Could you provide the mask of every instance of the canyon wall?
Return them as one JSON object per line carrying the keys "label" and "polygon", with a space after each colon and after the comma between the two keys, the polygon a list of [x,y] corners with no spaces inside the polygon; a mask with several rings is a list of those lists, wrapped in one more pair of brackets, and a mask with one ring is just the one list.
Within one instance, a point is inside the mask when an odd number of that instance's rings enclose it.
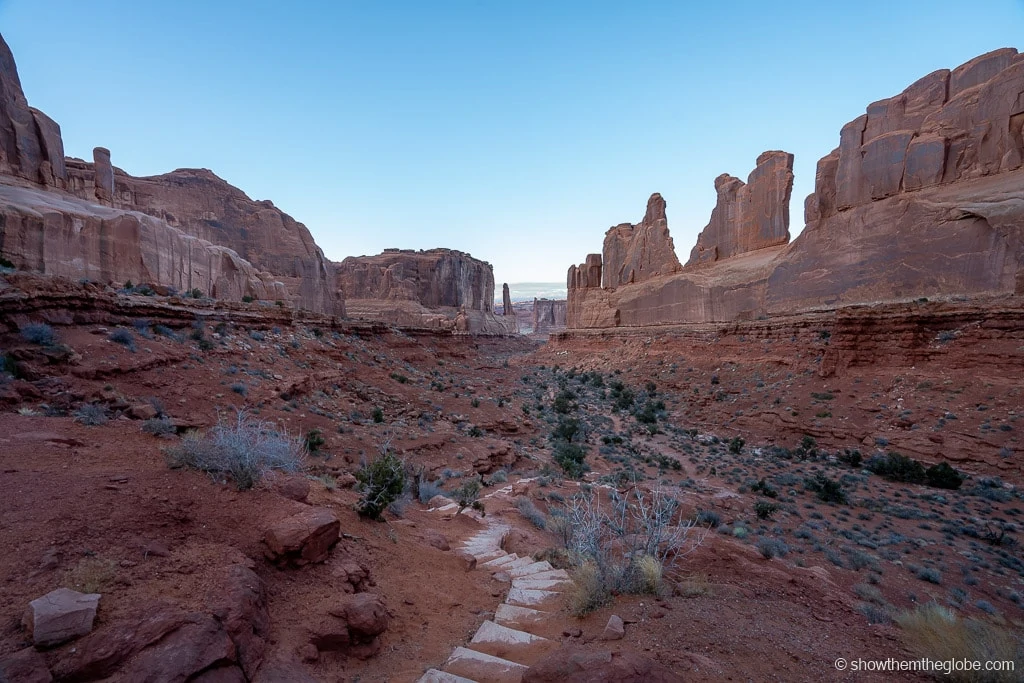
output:
{"label": "canyon wall", "polygon": [[[1024,56],[1009,48],[985,54],[951,71],[942,69],[919,80],[897,96],[871,104],[866,113],[843,127],[838,148],[818,162],[814,193],[805,200],[805,230],[788,245],[788,201],[792,180],[792,156],[779,151],[762,153],[746,184],[728,175],[716,179],[718,203],[686,266],[674,272],[667,268],[646,277],[622,278],[622,264],[650,261],[648,242],[605,241],[605,253],[589,255],[585,264],[569,268],[568,327],[572,329],[731,321],[867,303],[945,296],[1024,293]],[[656,243],[669,241],[667,222]]]}
{"label": "canyon wall", "polygon": [[182,170],[150,178],[135,178],[112,166],[110,150],[97,146],[92,162],[65,158],[59,126],[39,111],[28,106],[10,49],[0,36],[0,191],[5,202],[0,209],[0,254],[17,267],[53,275],[121,283],[127,280],[191,290],[226,299],[250,298],[288,301],[292,306],[330,315],[344,316],[343,300],[333,285],[330,266],[305,227],[267,202],[256,201],[207,170]]}
{"label": "canyon wall", "polygon": [[335,286],[345,294],[349,314],[354,317],[399,324],[452,329],[456,331],[490,334],[514,334],[516,330],[515,316],[494,315],[494,276],[490,264],[459,251],[438,248],[427,250],[386,249],[382,254],[347,258],[335,266]]}
{"label": "canyon wall", "polygon": [[533,310],[532,321],[534,334],[547,334],[560,332],[566,328],[566,300],[535,299],[533,303]]}

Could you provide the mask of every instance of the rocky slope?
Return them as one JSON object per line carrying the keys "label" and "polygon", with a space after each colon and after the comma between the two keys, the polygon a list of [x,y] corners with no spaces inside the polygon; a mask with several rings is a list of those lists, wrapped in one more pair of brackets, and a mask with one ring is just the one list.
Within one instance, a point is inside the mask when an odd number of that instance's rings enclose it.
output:
{"label": "rocky slope", "polygon": [[440,249],[424,250],[389,249],[378,255],[347,258],[335,266],[335,286],[345,293],[349,313],[352,317],[398,324],[475,333],[494,334],[516,333],[514,316],[496,316],[494,312],[494,277],[491,265],[460,251]]}
{"label": "rocky slope", "polygon": [[[942,69],[919,80],[897,96],[869,105],[867,113],[843,127],[839,147],[818,163],[815,192],[805,201],[806,229],[787,246],[791,156],[778,151],[762,154],[747,186],[726,175],[715,181],[720,201],[684,268],[674,275],[668,267],[642,278],[623,276],[623,263],[650,262],[650,241],[605,241],[604,253],[588,255],[586,265],[569,268],[568,327],[592,328],[738,320],[864,303],[931,297],[1024,292],[1024,56],[1009,48],[983,55],[951,71]],[[667,242],[667,225],[657,242]],[[657,260],[668,262],[663,249]]]}

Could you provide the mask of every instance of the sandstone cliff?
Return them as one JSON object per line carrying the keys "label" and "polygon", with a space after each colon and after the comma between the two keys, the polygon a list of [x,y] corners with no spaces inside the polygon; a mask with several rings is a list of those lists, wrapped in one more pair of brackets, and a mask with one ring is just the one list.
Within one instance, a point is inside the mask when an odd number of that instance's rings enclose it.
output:
{"label": "sandstone cliff", "polygon": [[746,185],[740,179],[727,174],[720,175],[715,181],[717,201],[709,223],[700,234],[686,266],[725,259],[751,251],[789,243],[789,205],[793,182],[793,155],[779,151],[767,151],[758,157],[756,167],[749,176]]}
{"label": "sandstone cliff", "polygon": [[535,299],[533,303],[533,334],[546,334],[560,332],[566,328],[566,300]]}
{"label": "sandstone cliff", "polygon": [[[738,320],[855,304],[925,297],[1022,292],[1024,262],[1024,57],[1011,48],[985,54],[951,71],[942,70],[922,78],[897,96],[869,105],[867,113],[843,127],[838,148],[818,162],[815,192],[805,202],[806,229],[787,246],[788,214],[782,207],[789,192],[791,157],[774,151],[761,156],[747,186],[728,176],[718,178],[719,202],[686,267],[677,273],[651,277],[626,286],[614,275],[600,286],[593,279],[602,269],[601,255],[589,255],[586,264],[569,268],[568,328],[592,328]],[[606,239],[605,272],[610,257]]]}
{"label": "sandstone cliff", "polygon": [[676,272],[681,269],[668,228],[666,214],[666,201],[656,192],[649,199],[645,216],[639,224],[621,224],[608,230],[605,237],[603,252],[603,287],[611,289],[623,285],[642,282],[651,278]]}
{"label": "sandstone cliff", "polygon": [[335,286],[344,293],[350,316],[398,324],[493,334],[516,333],[515,316],[494,316],[494,279],[491,265],[460,251],[439,248],[419,251],[411,250],[389,249],[378,255],[347,258],[335,266],[336,275]]}
{"label": "sandstone cliff", "polygon": [[0,252],[17,266],[49,274],[123,282],[127,280],[192,289],[223,298],[248,297],[289,301],[293,306],[331,315],[344,315],[343,299],[333,287],[330,265],[305,227],[266,201],[257,202],[207,170],[182,170],[150,178],[135,178],[113,167],[109,149],[96,147],[92,164],[78,159],[65,159],[59,125],[27,104],[11,51],[0,36],[0,184],[8,201],[0,210]]}

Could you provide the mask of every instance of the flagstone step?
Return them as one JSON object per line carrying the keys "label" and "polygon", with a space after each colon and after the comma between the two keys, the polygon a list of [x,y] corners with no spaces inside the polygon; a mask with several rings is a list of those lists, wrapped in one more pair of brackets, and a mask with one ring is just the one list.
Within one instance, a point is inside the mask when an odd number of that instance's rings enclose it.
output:
{"label": "flagstone step", "polygon": [[542,579],[535,579],[531,577],[525,577],[523,578],[517,578],[513,579],[512,584],[513,588],[529,589],[534,590],[542,590],[559,591],[572,582],[566,579],[556,579],[552,580]]}
{"label": "flagstone step", "polygon": [[555,591],[517,588],[513,587],[509,592],[505,602],[514,605],[528,607],[535,607],[557,599],[563,594]]}
{"label": "flagstone step", "polygon": [[530,666],[550,651],[558,647],[558,643],[543,637],[519,630],[500,625],[492,621],[486,621],[479,628],[470,642],[469,647],[475,650]]}
{"label": "flagstone step", "polygon": [[417,679],[417,683],[477,683],[477,681],[434,669],[429,669],[424,675]]}
{"label": "flagstone step", "polygon": [[521,558],[530,560],[528,563],[520,565],[507,565],[504,570],[507,571],[512,578],[523,577],[538,573],[552,570],[554,568],[546,561],[533,561],[532,558]]}
{"label": "flagstone step", "polygon": [[521,683],[523,676],[528,669],[525,665],[464,647],[457,647],[443,668],[446,672],[474,680],[490,683]]}

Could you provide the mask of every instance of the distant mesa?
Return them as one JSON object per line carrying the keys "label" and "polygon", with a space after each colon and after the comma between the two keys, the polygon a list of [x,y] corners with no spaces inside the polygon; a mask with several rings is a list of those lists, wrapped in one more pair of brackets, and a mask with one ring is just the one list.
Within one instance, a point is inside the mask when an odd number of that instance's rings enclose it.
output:
{"label": "distant mesa", "polygon": [[956,295],[1024,294],[1024,56],[1010,47],[982,55],[952,70],[939,70],[920,79],[897,96],[868,105],[867,112],[842,128],[839,147],[818,162],[814,192],[805,200],[805,229],[793,242],[789,242],[789,203],[793,180],[793,155],[776,150],[761,154],[746,182],[726,174],[715,179],[718,201],[685,266],[678,267],[660,194],[652,196],[642,223],[612,227],[606,235],[602,254],[589,254],[583,264],[569,267],[567,325],[571,329],[734,321],[859,304]]}

